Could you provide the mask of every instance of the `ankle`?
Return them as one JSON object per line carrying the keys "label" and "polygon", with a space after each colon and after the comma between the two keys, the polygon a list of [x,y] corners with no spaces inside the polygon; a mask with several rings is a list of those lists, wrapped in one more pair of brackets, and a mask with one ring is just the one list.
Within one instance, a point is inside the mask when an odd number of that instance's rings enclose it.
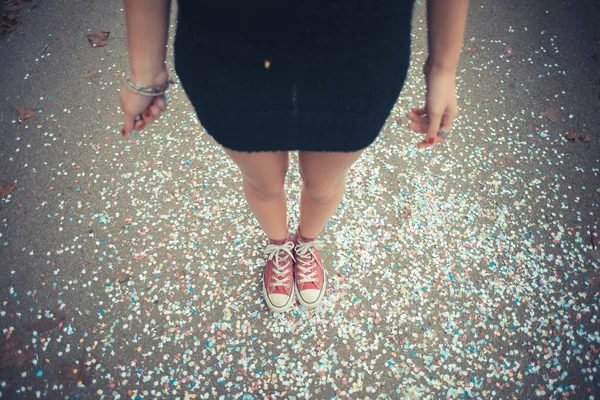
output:
{"label": "ankle", "polygon": [[269,243],[272,244],[277,245],[281,245],[288,241],[290,238],[289,233],[288,236],[282,239],[279,239],[269,238]]}
{"label": "ankle", "polygon": [[300,227],[298,227],[297,233],[300,239],[304,242],[308,242],[313,241],[317,239],[317,236],[311,237],[307,237],[302,234],[301,231]]}

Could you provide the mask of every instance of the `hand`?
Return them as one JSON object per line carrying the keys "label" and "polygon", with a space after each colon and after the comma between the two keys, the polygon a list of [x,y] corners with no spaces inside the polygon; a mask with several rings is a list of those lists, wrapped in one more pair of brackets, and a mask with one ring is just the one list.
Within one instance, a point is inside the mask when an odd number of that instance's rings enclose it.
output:
{"label": "hand", "polygon": [[425,139],[417,144],[417,148],[426,148],[432,145],[443,141],[444,137],[439,134],[441,128],[448,132],[451,130],[454,120],[458,114],[457,100],[456,95],[456,76],[454,70],[433,66],[428,59],[424,67],[424,72],[426,80],[427,90],[425,106],[421,108],[413,108],[407,115],[410,121],[408,127],[418,133],[426,134]]}
{"label": "hand", "polygon": [[[133,92],[124,84],[120,93],[119,101],[123,114],[123,123],[122,134],[123,136],[136,130],[141,133],[145,126],[150,124],[160,117],[160,114],[165,111],[167,107],[166,98],[162,95],[153,97],[143,96]],[[137,84],[148,86],[159,85],[168,79],[168,72],[165,70],[153,78],[145,79],[137,79],[132,76],[131,80]]]}

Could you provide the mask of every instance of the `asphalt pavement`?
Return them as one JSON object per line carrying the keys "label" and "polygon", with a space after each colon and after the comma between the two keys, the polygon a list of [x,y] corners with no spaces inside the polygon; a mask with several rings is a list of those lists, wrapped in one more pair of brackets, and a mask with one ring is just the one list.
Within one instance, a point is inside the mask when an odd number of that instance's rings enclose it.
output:
{"label": "asphalt pavement", "polygon": [[[411,67],[405,87],[379,138],[350,170],[345,198],[322,236],[330,289],[321,307],[311,312],[296,306],[286,314],[272,315],[261,298],[260,279],[266,239],[244,201],[240,176],[235,166],[202,128],[174,72],[167,114],[142,133],[122,138],[117,95],[128,70],[123,8],[121,1],[29,1],[4,4],[0,57],[0,399],[453,399],[600,399],[600,252],[596,232],[600,232],[600,4],[597,0],[532,2],[472,0],[457,86],[461,113],[447,142],[422,151],[413,146],[419,139],[405,127],[408,108],[422,103],[425,89],[421,69],[426,56],[425,6],[421,0],[415,6]],[[286,181],[291,232],[297,224],[301,181],[294,153]],[[109,32],[105,42],[100,36],[92,46],[88,33]],[[173,72],[173,53],[170,45],[167,65]]]}

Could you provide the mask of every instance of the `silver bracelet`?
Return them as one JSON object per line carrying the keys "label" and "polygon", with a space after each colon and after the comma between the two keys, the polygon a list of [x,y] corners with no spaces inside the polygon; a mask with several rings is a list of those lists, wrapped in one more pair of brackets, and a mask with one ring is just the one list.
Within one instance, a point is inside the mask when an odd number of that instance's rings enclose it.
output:
{"label": "silver bracelet", "polygon": [[175,83],[169,79],[164,83],[160,85],[156,86],[152,86],[144,87],[138,85],[134,83],[127,77],[126,84],[129,89],[135,93],[145,96],[149,97],[153,97],[165,94],[166,90],[168,89],[169,85]]}

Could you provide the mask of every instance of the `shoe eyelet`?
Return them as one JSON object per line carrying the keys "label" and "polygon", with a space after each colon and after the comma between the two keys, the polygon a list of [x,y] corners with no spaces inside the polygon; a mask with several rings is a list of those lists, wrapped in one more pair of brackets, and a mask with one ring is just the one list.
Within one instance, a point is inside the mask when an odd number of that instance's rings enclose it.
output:
{"label": "shoe eyelet", "polygon": [[290,286],[290,284],[286,284],[286,287],[289,288]]}
{"label": "shoe eyelet", "polygon": [[320,279],[318,278],[316,278],[316,282],[319,282]]}
{"label": "shoe eyelet", "polygon": [[272,287],[273,285],[273,283],[270,283],[269,286]]}

